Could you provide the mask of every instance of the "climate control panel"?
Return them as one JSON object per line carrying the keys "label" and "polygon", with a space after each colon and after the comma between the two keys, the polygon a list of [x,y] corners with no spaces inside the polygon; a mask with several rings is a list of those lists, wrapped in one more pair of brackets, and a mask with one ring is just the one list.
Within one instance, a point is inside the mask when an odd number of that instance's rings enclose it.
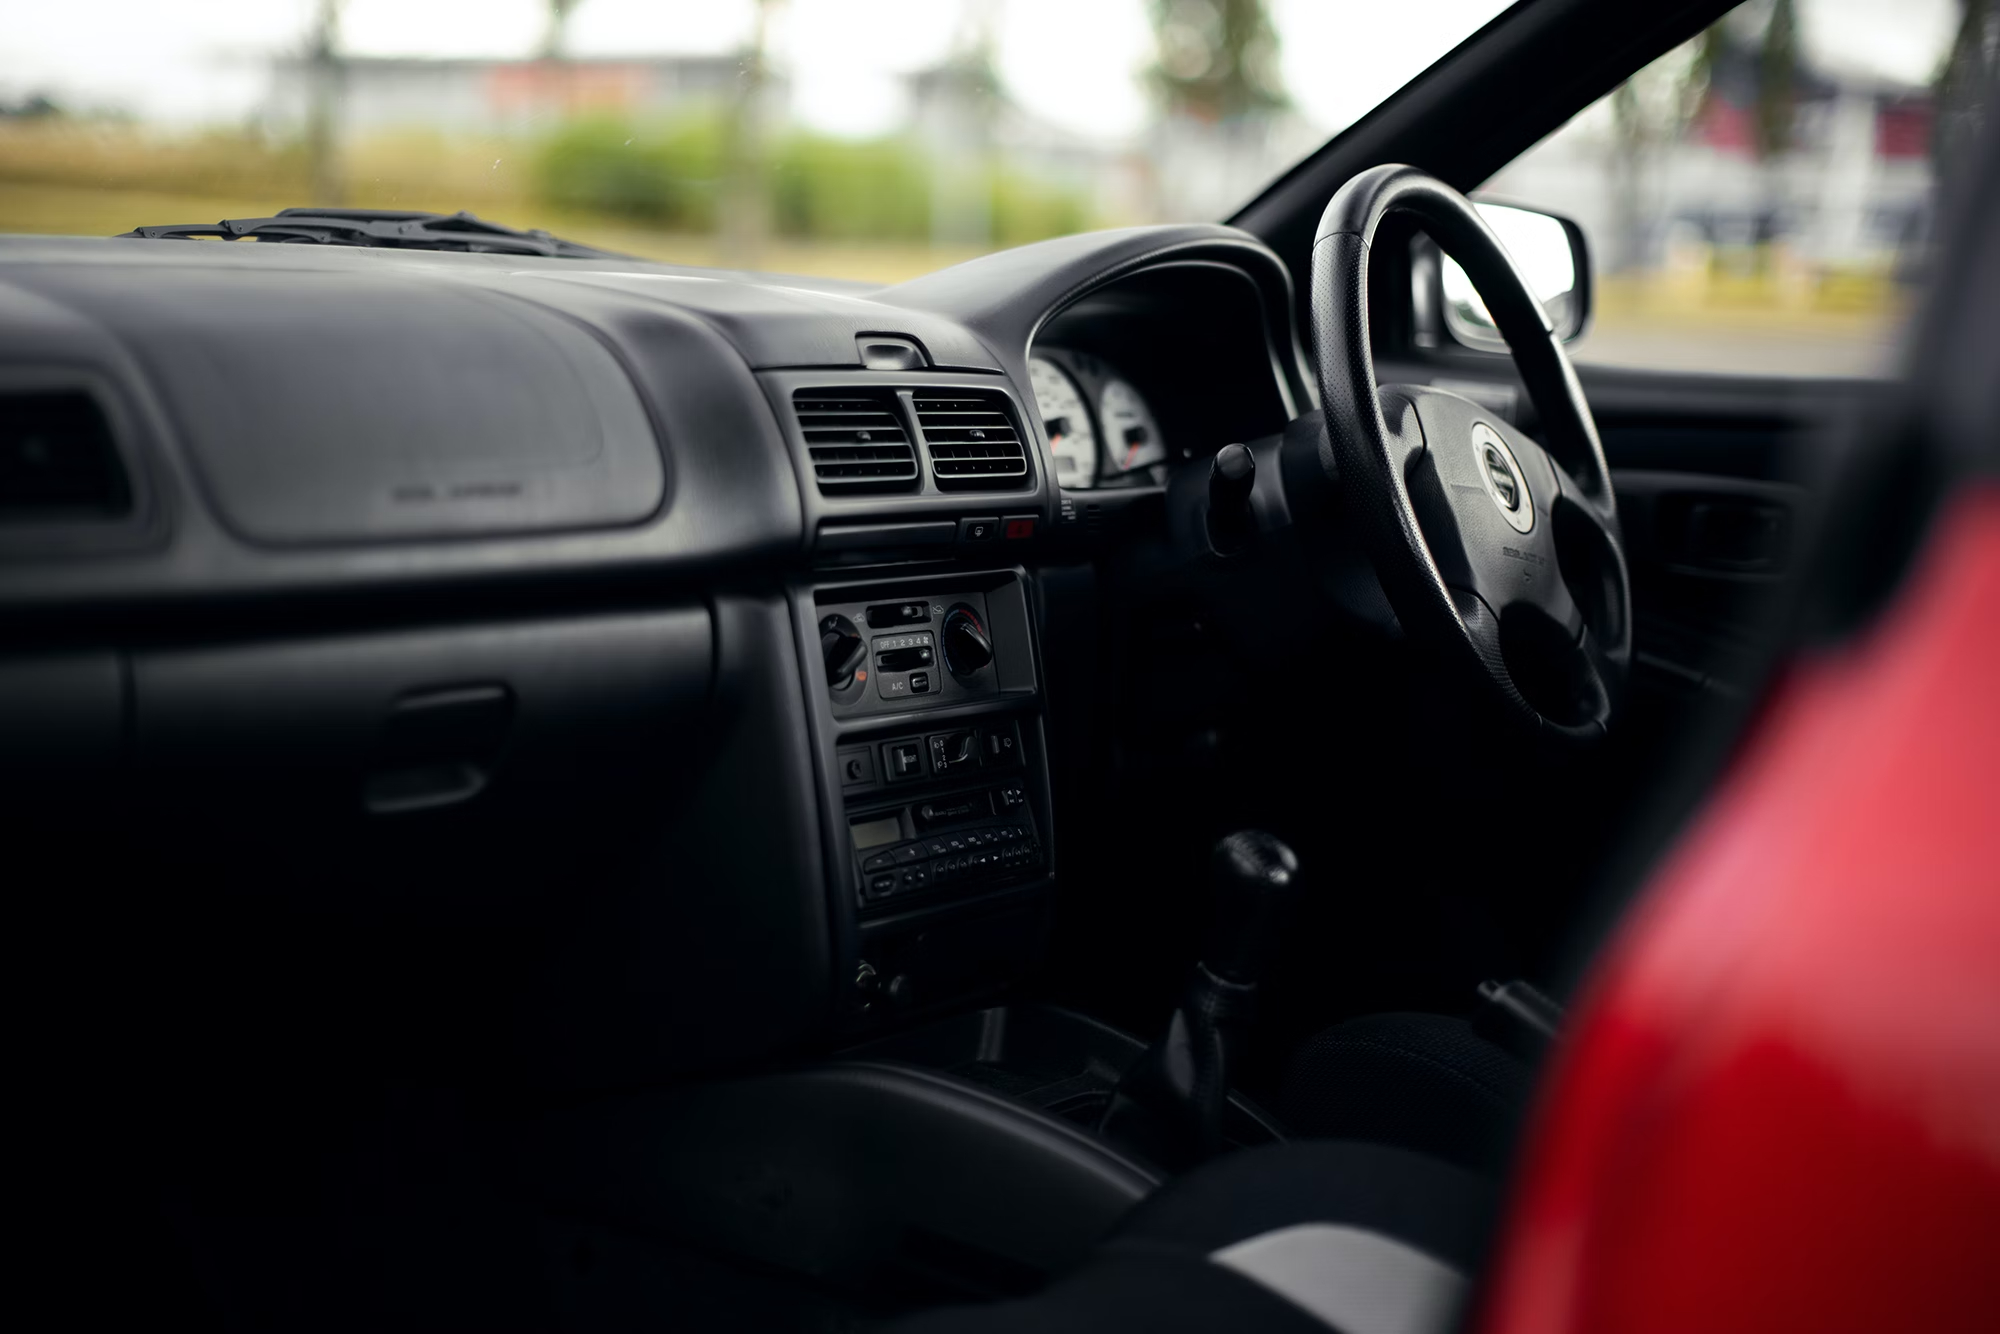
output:
{"label": "climate control panel", "polygon": [[826,687],[836,718],[963,702],[1004,693],[1010,676],[1032,681],[1032,663],[1026,649],[1022,619],[1010,605],[1003,613],[1004,626],[995,627],[991,590],[949,584],[933,595],[878,598],[863,596],[837,600],[821,595],[816,619]]}

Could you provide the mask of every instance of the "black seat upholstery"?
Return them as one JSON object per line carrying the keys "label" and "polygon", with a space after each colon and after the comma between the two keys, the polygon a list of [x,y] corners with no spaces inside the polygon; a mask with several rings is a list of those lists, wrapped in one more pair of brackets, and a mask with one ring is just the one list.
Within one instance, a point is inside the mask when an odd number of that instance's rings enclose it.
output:
{"label": "black seat upholstery", "polygon": [[1297,1137],[1369,1141],[1400,1146],[1497,1176],[1504,1172],[1534,1082],[1531,1067],[1457,1018],[1425,1013],[1385,1013],[1358,1018],[1325,1030],[1306,1042],[1292,1058],[1275,1107],[1281,1121]]}
{"label": "black seat upholstery", "polygon": [[1086,1263],[1036,1296],[987,1306],[933,1310],[894,1326],[898,1334],[1013,1334],[1018,1331],[1228,1331],[1372,1334],[1448,1329],[1466,1292],[1466,1276],[1477,1272],[1493,1222],[1498,1187],[1474,1173],[1419,1153],[1378,1145],[1340,1141],[1271,1146],[1227,1155],[1167,1185],[1135,1208]]}

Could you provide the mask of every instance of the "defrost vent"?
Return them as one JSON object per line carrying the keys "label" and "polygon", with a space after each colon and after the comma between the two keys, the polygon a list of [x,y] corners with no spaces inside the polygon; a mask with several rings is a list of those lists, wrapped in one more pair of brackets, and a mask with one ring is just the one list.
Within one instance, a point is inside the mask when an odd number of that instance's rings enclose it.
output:
{"label": "defrost vent", "polygon": [[940,490],[972,490],[1019,485],[1027,476],[1026,450],[1003,395],[974,391],[922,391],[913,395],[912,404],[930,463],[932,476]]}
{"label": "defrost vent", "polygon": [[801,390],[794,394],[793,407],[811,459],[816,481],[822,494],[914,489],[919,475],[916,451],[898,413],[892,392]]}

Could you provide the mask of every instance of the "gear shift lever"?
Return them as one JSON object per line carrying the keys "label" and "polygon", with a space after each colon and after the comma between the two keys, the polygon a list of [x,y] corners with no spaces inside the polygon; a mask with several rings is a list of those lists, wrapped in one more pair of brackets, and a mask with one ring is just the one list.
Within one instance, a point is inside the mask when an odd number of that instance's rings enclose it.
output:
{"label": "gear shift lever", "polygon": [[1282,841],[1258,830],[1229,834],[1216,845],[1210,865],[1215,911],[1204,949],[1163,1038],[1151,1046],[1121,1081],[1097,1126],[1101,1133],[1128,1141],[1166,1167],[1178,1169],[1220,1151],[1230,1075],[1241,1031],[1250,1017],[1262,968],[1298,879],[1298,859]]}

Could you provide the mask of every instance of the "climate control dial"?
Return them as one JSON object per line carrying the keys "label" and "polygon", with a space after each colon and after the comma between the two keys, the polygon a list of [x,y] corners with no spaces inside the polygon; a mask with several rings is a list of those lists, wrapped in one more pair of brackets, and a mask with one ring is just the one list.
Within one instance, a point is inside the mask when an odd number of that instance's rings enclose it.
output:
{"label": "climate control dial", "polygon": [[951,608],[944,620],[942,630],[942,648],[946,667],[955,677],[969,677],[991,662],[993,655],[992,643],[984,625],[970,607],[961,604]]}
{"label": "climate control dial", "polygon": [[846,616],[828,615],[820,622],[821,646],[826,682],[831,689],[839,691],[853,684],[856,672],[866,660],[866,646],[856,626]]}

